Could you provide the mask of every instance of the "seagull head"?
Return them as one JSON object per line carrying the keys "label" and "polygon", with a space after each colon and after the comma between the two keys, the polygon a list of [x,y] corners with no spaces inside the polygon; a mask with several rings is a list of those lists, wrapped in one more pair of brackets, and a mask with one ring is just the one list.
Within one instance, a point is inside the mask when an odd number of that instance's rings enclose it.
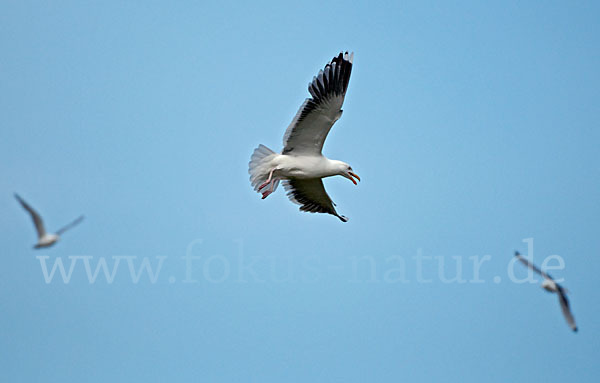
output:
{"label": "seagull head", "polygon": [[549,292],[557,292],[558,290],[557,283],[549,279],[544,279],[541,285],[542,288]]}
{"label": "seagull head", "polygon": [[357,185],[355,178],[359,181],[360,181],[360,177],[356,174],[353,171],[352,167],[346,163],[340,161],[336,164],[338,169],[338,174],[350,180],[356,185]]}

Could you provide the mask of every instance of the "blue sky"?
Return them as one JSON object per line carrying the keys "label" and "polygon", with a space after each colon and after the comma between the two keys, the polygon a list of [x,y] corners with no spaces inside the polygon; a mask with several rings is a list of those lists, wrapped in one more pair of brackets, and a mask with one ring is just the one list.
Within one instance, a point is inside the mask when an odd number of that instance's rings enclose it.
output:
{"label": "blue sky", "polygon": [[[3,262],[0,273],[0,381],[117,381],[294,382],[437,381],[596,382],[600,376],[600,329],[597,285],[600,166],[598,159],[600,100],[600,6],[593,2],[458,2],[249,2],[59,2],[8,1],[0,3],[0,170],[0,226]],[[311,77],[342,49],[356,52],[343,114],[325,143],[324,155],[350,163],[363,180],[357,187],[340,177],[325,180],[326,189],[350,222],[343,224],[333,216],[299,213],[281,189],[264,201],[249,186],[246,163],[259,142],[279,151],[284,131],[306,96]],[[550,255],[560,255],[566,267],[551,274],[564,279],[581,332],[572,334],[562,318],[556,297],[529,283],[514,283],[509,276],[514,249],[527,254],[529,237],[537,265]],[[42,214],[50,231],[84,213],[87,219],[50,249],[34,250],[35,236],[31,222],[12,196],[16,191]],[[100,260],[119,265],[110,284],[101,273],[91,284],[84,267],[87,261],[93,271]],[[57,273],[47,283],[40,264],[50,267],[58,260],[74,267],[66,284]],[[156,273],[155,281],[144,273],[134,283],[128,266],[137,271],[145,258]],[[439,275],[454,276],[459,261],[464,283],[446,282]],[[475,283],[473,260],[481,260],[479,283]],[[520,280],[528,275],[518,264],[513,271]]]}

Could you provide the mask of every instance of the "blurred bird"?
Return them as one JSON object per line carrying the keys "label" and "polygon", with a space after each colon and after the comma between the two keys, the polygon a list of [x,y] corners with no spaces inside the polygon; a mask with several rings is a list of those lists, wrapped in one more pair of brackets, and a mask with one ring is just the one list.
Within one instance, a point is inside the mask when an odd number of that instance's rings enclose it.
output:
{"label": "blurred bird", "polygon": [[554,281],[551,276],[538,268],[521,255],[517,250],[514,255],[525,265],[530,269],[541,275],[544,279],[541,285],[546,291],[558,294],[558,297],[562,312],[569,326],[574,332],[578,331],[574,318],[570,310],[569,302],[566,296],[567,292],[561,285]]}
{"label": "blurred bird", "polygon": [[17,199],[24,209],[28,211],[31,216],[35,226],[37,232],[38,238],[38,243],[33,247],[37,249],[51,246],[59,240],[61,234],[80,223],[84,217],[83,215],[79,217],[71,223],[60,229],[54,234],[46,233],[43,222],[39,214],[30,206],[17,194],[15,193],[15,198]]}
{"label": "blurred bird", "polygon": [[321,154],[324,142],[332,126],[342,115],[342,107],[347,89],[352,68],[353,55],[346,52],[334,57],[309,84],[308,89],[312,97],[305,100],[285,133],[283,140],[284,149],[279,155],[262,144],[254,150],[249,166],[250,181],[255,190],[262,194],[263,199],[275,191],[281,180],[291,202],[301,205],[299,210],[314,213],[326,213],[334,215],[344,222],[348,220],[345,216],[337,214],[335,205],[325,190],[322,179],[331,176],[340,175],[350,180],[356,185],[360,178],[347,163],[326,158]]}

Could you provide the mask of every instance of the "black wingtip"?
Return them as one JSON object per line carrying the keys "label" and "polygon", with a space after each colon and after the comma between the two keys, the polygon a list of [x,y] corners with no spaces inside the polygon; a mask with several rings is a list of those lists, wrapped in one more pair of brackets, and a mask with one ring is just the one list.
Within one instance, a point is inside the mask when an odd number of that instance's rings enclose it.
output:
{"label": "black wingtip", "polygon": [[338,218],[343,222],[348,222],[349,219],[345,216],[341,215],[338,215]]}
{"label": "black wingtip", "polygon": [[20,195],[15,192],[14,195],[14,196],[19,203],[24,207],[27,205],[25,201],[20,197]]}
{"label": "black wingtip", "polygon": [[518,257],[519,255],[520,257],[520,253],[517,251],[516,250],[514,255]]}
{"label": "black wingtip", "polygon": [[578,328],[576,326],[574,329],[573,327],[573,332],[576,333],[578,332]]}

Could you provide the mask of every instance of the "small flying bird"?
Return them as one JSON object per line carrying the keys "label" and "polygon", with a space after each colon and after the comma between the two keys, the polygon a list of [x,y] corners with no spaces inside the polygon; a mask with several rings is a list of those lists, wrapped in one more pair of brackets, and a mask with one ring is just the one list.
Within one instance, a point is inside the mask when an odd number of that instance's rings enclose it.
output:
{"label": "small flying bird", "polygon": [[46,233],[43,222],[39,214],[30,206],[17,194],[15,193],[15,198],[17,199],[24,209],[28,211],[31,216],[35,226],[38,236],[38,243],[33,247],[36,249],[53,246],[52,245],[60,239],[60,235],[69,229],[80,223],[84,217],[83,215],[79,217],[71,223],[60,229],[54,234]]}
{"label": "small flying bird", "polygon": [[255,190],[262,194],[263,199],[275,191],[281,180],[291,202],[301,205],[299,210],[314,213],[326,213],[334,215],[344,222],[348,220],[345,216],[338,214],[331,199],[325,190],[322,178],[339,175],[349,179],[356,185],[360,178],[347,163],[329,159],[322,155],[322,149],[326,138],[333,125],[342,115],[342,107],[347,89],[352,68],[353,55],[346,52],[333,58],[308,85],[308,90],[312,97],[305,100],[286,131],[283,140],[283,149],[280,155],[263,145],[255,149],[249,164],[250,181]]}
{"label": "small flying bird", "polygon": [[535,272],[541,275],[544,279],[541,285],[546,291],[558,294],[559,302],[564,316],[569,326],[574,332],[578,331],[574,318],[570,310],[569,302],[566,296],[567,292],[561,285],[554,281],[550,275],[539,269],[516,251],[515,255],[522,263]]}

